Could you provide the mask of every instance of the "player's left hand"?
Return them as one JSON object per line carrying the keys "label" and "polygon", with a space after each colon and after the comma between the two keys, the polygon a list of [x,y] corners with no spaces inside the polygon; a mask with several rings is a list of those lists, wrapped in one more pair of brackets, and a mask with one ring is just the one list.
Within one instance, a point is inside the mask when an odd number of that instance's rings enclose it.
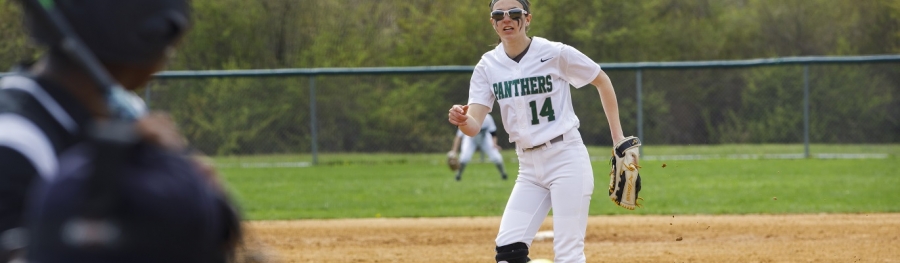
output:
{"label": "player's left hand", "polygon": [[466,126],[468,117],[467,115],[468,105],[453,105],[449,111],[448,116],[448,121],[452,124],[459,126]]}

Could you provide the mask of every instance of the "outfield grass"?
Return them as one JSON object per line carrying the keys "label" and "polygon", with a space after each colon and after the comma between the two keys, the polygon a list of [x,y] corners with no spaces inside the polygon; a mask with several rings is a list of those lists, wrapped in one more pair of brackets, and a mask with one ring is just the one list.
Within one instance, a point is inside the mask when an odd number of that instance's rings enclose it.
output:
{"label": "outfield grass", "polygon": [[[721,156],[746,154],[751,155],[780,154],[804,154],[804,148],[803,144],[726,144],[724,145],[645,145],[642,149],[645,156],[709,155],[717,155]],[[397,154],[375,153],[322,153],[317,156],[319,164],[328,166],[356,164],[370,165],[379,164],[405,164],[420,163],[435,164],[444,162],[442,154]],[[831,153],[856,154],[885,154],[895,158],[900,156],[900,144],[810,144],[810,151],[811,155]],[[305,164],[311,163],[313,159],[310,154],[298,154],[294,155],[264,155],[217,157],[216,162],[224,167],[238,166],[242,165],[251,166],[256,164],[298,163]],[[610,155],[610,148],[604,147],[588,146],[589,154],[596,160],[605,159]],[[501,151],[507,161],[515,161],[515,152],[511,149]],[[480,153],[476,153],[476,159]]]}
{"label": "outfield grass", "polygon": [[[724,144],[720,145],[651,145],[644,147],[644,155],[654,155],[717,154],[725,155],[732,154],[783,154],[804,153],[804,145],[800,144]],[[900,155],[900,144],[810,144],[809,148],[810,154],[833,153],[846,153],[867,154],[878,153],[896,156]]]}
{"label": "outfield grass", "polygon": [[[506,165],[512,179],[503,182],[491,163],[474,163],[469,165],[461,182],[456,182],[444,163],[442,154],[334,154],[320,156],[320,165],[309,167],[244,168],[233,164],[247,162],[291,162],[304,158],[296,156],[277,156],[216,158],[226,182],[248,218],[256,220],[320,218],[487,216],[500,216],[515,180],[517,163],[509,161]],[[762,213],[845,213],[900,212],[900,165],[896,153],[885,159],[833,160],[804,159],[792,160],[734,160],[730,159],[675,161],[642,161],[644,208],[630,211],[614,206],[606,197],[608,166],[606,160],[594,162],[595,190],[591,207],[591,215],[612,214],[739,214]],[[504,152],[506,160],[515,160],[514,152]],[[593,147],[590,152],[602,155],[603,149]],[[895,146],[887,148],[887,152],[896,152]]]}

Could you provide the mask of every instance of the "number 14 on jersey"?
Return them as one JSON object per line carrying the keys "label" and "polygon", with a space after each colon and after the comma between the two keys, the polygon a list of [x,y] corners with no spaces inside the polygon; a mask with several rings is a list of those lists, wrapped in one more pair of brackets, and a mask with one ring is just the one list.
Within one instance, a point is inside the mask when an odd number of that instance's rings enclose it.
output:
{"label": "number 14 on jersey", "polygon": [[554,109],[550,97],[546,97],[541,107],[540,112],[538,112],[537,105],[537,101],[530,101],[529,103],[531,110],[532,115],[532,119],[531,124],[533,125],[537,125],[541,122],[538,116],[547,117],[548,122],[551,122],[555,120]]}

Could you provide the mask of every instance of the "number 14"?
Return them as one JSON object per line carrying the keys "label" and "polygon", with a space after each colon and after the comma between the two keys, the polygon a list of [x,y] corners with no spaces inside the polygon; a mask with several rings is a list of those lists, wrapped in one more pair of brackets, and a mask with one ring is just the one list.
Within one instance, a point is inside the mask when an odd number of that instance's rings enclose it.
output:
{"label": "number 14", "polygon": [[[555,120],[554,112],[550,97],[547,97],[544,102],[541,108],[539,115],[543,117],[547,117],[549,123]],[[529,104],[531,108],[532,114],[532,119],[531,124],[536,125],[540,123],[540,121],[538,118],[537,104],[536,101],[530,101]]]}

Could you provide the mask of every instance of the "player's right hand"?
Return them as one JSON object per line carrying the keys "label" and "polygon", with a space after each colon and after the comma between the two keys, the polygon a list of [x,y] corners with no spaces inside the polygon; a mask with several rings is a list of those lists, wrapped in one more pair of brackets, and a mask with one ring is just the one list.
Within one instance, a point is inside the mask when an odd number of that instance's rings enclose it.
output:
{"label": "player's right hand", "polygon": [[459,126],[466,126],[468,117],[467,115],[468,105],[453,105],[449,111],[448,116],[448,121],[452,124]]}
{"label": "player's right hand", "polygon": [[144,141],[154,144],[164,149],[179,153],[183,152],[187,144],[187,140],[180,133],[175,122],[168,113],[160,112],[152,112],[136,120],[136,129],[138,133]]}

